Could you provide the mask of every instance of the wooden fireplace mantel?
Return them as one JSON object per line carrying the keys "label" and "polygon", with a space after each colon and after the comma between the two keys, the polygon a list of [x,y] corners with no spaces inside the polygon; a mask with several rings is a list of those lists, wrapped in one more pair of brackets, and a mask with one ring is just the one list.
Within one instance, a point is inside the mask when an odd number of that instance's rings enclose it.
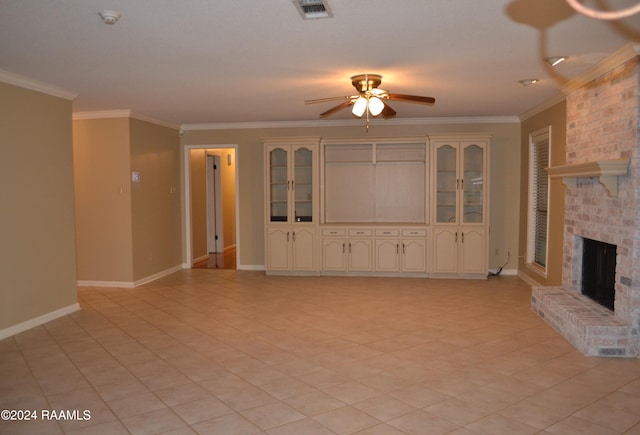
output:
{"label": "wooden fireplace mantel", "polygon": [[562,178],[564,184],[572,195],[577,191],[577,178],[599,177],[599,182],[605,187],[610,197],[617,197],[618,193],[618,177],[628,174],[629,159],[615,159],[611,160],[604,160],[592,162],[567,165],[546,168],[550,178]]}

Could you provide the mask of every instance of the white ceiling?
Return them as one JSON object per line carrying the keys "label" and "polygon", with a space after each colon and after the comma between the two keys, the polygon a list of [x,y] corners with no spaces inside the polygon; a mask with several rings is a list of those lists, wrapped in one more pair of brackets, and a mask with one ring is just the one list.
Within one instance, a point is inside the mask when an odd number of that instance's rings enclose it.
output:
{"label": "white ceiling", "polygon": [[[77,93],[73,106],[76,112],[129,109],[137,114],[178,125],[212,123],[299,121],[314,120],[338,101],[306,106],[303,100],[354,94],[349,76],[366,72],[384,75],[381,87],[392,92],[436,97],[435,106],[396,102],[392,104],[399,118],[518,116],[557,96],[563,83],[623,46],[640,41],[640,15],[616,23],[593,20],[573,12],[563,0],[328,0],[334,18],[304,21],[290,0],[0,0],[0,69]],[[107,9],[119,11],[123,17],[114,25],[103,24],[97,12]],[[568,54],[569,60],[553,70],[542,61],[543,57]],[[598,0],[614,9],[634,4],[635,0]],[[517,80],[537,77],[541,82],[525,88]],[[351,119],[350,110],[343,110],[331,119]]]}

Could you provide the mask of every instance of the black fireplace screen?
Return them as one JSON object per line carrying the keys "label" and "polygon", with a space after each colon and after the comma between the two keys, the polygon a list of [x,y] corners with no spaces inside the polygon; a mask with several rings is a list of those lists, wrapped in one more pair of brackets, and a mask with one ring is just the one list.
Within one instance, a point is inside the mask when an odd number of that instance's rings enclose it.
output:
{"label": "black fireplace screen", "polygon": [[615,292],[616,245],[584,238],[583,243],[582,282],[582,293],[602,305],[613,311],[614,310]]}

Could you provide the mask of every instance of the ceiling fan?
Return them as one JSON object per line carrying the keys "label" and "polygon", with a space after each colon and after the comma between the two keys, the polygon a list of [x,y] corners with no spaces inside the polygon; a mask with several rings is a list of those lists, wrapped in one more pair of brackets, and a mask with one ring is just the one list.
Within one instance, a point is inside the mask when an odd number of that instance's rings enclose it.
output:
{"label": "ceiling fan", "polygon": [[353,105],[352,114],[359,118],[366,114],[368,127],[369,115],[376,117],[380,115],[385,119],[394,117],[397,112],[382,100],[389,100],[400,101],[431,105],[435,103],[435,99],[431,97],[392,93],[378,87],[381,84],[382,76],[377,74],[360,74],[351,77],[352,84],[359,93],[356,95],[307,100],[304,104],[312,104],[340,100],[344,100],[342,103],[320,114],[320,118],[325,118],[349,106]]}

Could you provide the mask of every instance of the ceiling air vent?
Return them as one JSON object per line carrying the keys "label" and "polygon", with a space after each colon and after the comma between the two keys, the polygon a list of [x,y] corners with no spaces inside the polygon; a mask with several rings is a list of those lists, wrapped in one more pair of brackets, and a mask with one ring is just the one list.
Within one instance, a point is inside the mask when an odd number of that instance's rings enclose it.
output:
{"label": "ceiling air vent", "polygon": [[332,16],[331,11],[327,4],[326,0],[293,0],[293,2],[304,19],[313,19],[328,18]]}

